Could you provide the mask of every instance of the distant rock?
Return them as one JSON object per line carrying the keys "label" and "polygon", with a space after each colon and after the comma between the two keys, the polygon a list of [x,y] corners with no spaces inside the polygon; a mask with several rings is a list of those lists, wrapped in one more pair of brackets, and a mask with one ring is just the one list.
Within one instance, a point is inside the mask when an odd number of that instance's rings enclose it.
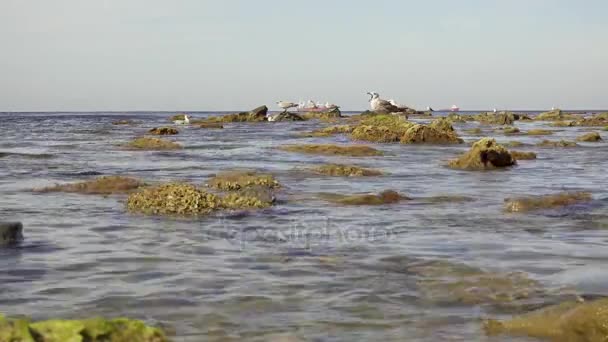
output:
{"label": "distant rock", "polygon": [[153,128],[148,131],[149,134],[160,135],[174,135],[179,133],[180,132],[176,129],[171,127],[155,127],[157,128]]}
{"label": "distant rock", "polygon": [[577,141],[584,142],[597,142],[602,140],[602,139],[599,133],[595,132],[592,132],[585,134],[577,138]]}
{"label": "distant rock", "polygon": [[23,237],[22,233],[23,227],[21,222],[0,222],[0,245],[15,243],[21,241]]}
{"label": "distant rock", "polygon": [[267,120],[270,121],[277,122],[292,121],[305,121],[305,119],[299,115],[295,113],[287,112],[283,112],[272,116],[272,119]]}

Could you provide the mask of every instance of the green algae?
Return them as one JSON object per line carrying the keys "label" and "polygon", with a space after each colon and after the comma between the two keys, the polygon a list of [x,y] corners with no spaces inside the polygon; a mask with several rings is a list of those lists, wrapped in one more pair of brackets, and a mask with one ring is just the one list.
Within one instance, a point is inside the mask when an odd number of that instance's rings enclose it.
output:
{"label": "green algae", "polygon": [[333,126],[327,127],[314,131],[301,134],[301,136],[308,137],[325,137],[334,135],[339,134],[348,134],[353,131],[354,127],[349,125],[335,125]]}
{"label": "green algae", "polygon": [[221,200],[217,195],[205,192],[190,184],[184,183],[171,183],[145,188],[130,195],[127,201],[127,209],[131,212],[138,212],[151,215],[204,215],[220,208]]}
{"label": "green algae", "polygon": [[280,149],[289,152],[324,155],[335,155],[359,157],[372,156],[380,156],[384,154],[381,151],[365,145],[349,145],[345,146],[328,144],[308,144],[304,145],[289,145],[280,147]]}
{"label": "green algae", "polygon": [[360,140],[383,143],[399,142],[408,129],[414,125],[413,123],[407,121],[404,117],[396,115],[374,115],[360,121],[358,125],[354,127],[350,136],[356,140]]}
{"label": "green algae", "polygon": [[382,172],[377,170],[369,169],[364,168],[352,165],[331,164],[328,164],[313,168],[312,171],[319,174],[331,176],[346,177],[378,176],[383,174]]}
{"label": "green algae", "polygon": [[495,139],[485,137],[481,139],[473,144],[470,150],[456,159],[452,160],[447,165],[452,168],[467,170],[486,170],[507,167],[515,164],[515,160],[507,149],[497,143],[496,143]]}
{"label": "green algae", "polygon": [[511,112],[501,112],[497,113],[489,112],[484,113],[480,113],[472,116],[472,120],[477,121],[484,124],[509,125],[513,124],[515,120],[515,115]]}
{"label": "green algae", "polygon": [[534,118],[534,120],[543,121],[559,121],[572,120],[576,120],[580,117],[579,116],[572,114],[570,114],[566,113],[559,109],[558,109],[547,112],[545,112],[541,113]]}

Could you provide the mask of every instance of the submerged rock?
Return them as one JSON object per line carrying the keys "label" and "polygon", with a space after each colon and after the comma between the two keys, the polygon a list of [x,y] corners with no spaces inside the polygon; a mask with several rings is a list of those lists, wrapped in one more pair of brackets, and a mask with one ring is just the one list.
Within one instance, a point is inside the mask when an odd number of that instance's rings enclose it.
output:
{"label": "submerged rock", "polygon": [[555,132],[551,130],[539,129],[533,129],[526,132],[527,135],[536,135],[534,136],[541,135],[550,135],[554,133]]}
{"label": "submerged rock", "polygon": [[112,122],[112,125],[132,125],[136,123],[132,120],[117,120]]}
{"label": "submerged rock", "polygon": [[595,132],[592,132],[588,133],[578,137],[576,140],[582,142],[594,142],[601,141],[602,139],[599,133]]}
{"label": "submerged rock", "polygon": [[572,121],[556,121],[552,123],[551,122],[550,126],[557,127],[571,127],[575,126],[575,123]]}
{"label": "submerged rock", "polygon": [[522,142],[518,141],[509,141],[504,144],[504,146],[513,147],[519,147],[525,145]]}
{"label": "submerged rock", "polygon": [[325,127],[325,128],[302,134],[302,136],[311,137],[325,137],[334,135],[339,134],[348,134],[353,131],[354,127],[349,125],[337,125],[335,126]]}
{"label": "submerged rock", "polygon": [[475,121],[475,119],[473,116],[469,115],[463,115],[455,113],[449,113],[446,118],[450,121],[454,123],[462,123],[470,121]]}
{"label": "submerged rock", "polygon": [[474,143],[469,151],[458,158],[449,162],[448,167],[467,170],[486,170],[511,166],[515,164],[515,160],[511,155],[509,151],[502,146],[496,143],[495,139],[489,138],[482,138],[482,139]]}
{"label": "submerged rock", "polygon": [[358,157],[369,156],[380,156],[384,154],[381,151],[365,145],[347,145],[343,146],[339,145],[323,144],[308,144],[306,145],[290,145],[281,147],[280,149],[290,152],[325,155],[338,155]]}
{"label": "submerged rock", "polygon": [[528,152],[516,151],[511,150],[510,152],[512,157],[517,161],[518,160],[529,160],[536,159],[537,157],[536,153],[532,152]]}
{"label": "submerged rock", "polygon": [[481,128],[475,127],[477,128],[473,128],[464,130],[464,132],[468,134],[477,135],[482,134],[482,132],[483,132]]}
{"label": "submerged rock", "polygon": [[515,198],[509,198],[505,199],[504,210],[507,212],[527,212],[545,209],[551,209],[558,208],[591,201],[592,197],[590,193],[586,192],[567,192],[558,194],[548,195],[534,196]]}
{"label": "submerged rock", "polygon": [[576,147],[579,145],[574,142],[564,140],[556,141],[546,140],[544,140],[540,142],[535,146],[544,147]]}
{"label": "submerged rock", "polygon": [[198,129],[199,128],[212,129],[223,129],[224,127],[221,123],[211,122],[204,122],[202,123],[197,124]]}
{"label": "submerged rock", "polygon": [[23,233],[22,235],[23,226],[21,222],[0,222],[0,245],[10,244],[18,242],[23,239]]}
{"label": "submerged rock", "polygon": [[126,144],[125,146],[131,148],[145,150],[169,150],[180,149],[183,147],[180,144],[172,141],[149,137],[139,137]]}
{"label": "submerged rock", "polygon": [[501,132],[505,134],[506,135],[508,135],[520,133],[520,132],[519,128],[511,126],[508,126],[503,129],[496,130],[496,132]]}
{"label": "submerged rock", "polygon": [[551,306],[503,321],[493,320],[485,320],[484,329],[487,335],[493,336],[502,334],[546,339],[550,341],[561,342],[604,342],[608,340],[608,299],[605,298],[589,302],[571,301]]}
{"label": "submerged rock", "polygon": [[120,176],[104,176],[98,178],[81,182],[75,183],[56,185],[52,187],[49,187],[33,190],[37,192],[62,192],[88,194],[93,194],[104,195],[128,193],[145,185],[145,183],[135,178]]}
{"label": "submerged rock", "polygon": [[171,127],[155,127],[157,128],[153,128],[148,131],[149,134],[160,135],[174,135],[179,133],[180,132],[176,129]]}
{"label": "submerged rock", "polygon": [[392,204],[397,203],[403,200],[409,200],[410,198],[402,195],[395,191],[391,190],[386,190],[378,194],[361,194],[351,195],[329,194],[322,194],[320,195],[322,198],[334,203],[346,205],[375,205]]}
{"label": "submerged rock", "polygon": [[7,342],[98,342],[106,341],[111,342],[165,342],[169,341],[161,329],[151,327],[140,321],[123,318],[109,319],[98,318],[82,320],[54,320],[31,322],[27,319],[11,319],[0,315],[0,341]]}
{"label": "submerged rock", "polygon": [[207,182],[208,186],[216,189],[229,191],[240,190],[248,187],[261,186],[268,188],[276,188],[281,187],[279,183],[271,174],[262,174],[251,171],[231,171],[227,172],[221,172]]}
{"label": "submerged rock", "polygon": [[361,168],[361,167],[350,165],[331,164],[327,164],[312,169],[313,172],[325,175],[332,176],[352,177],[369,176],[378,176],[383,173],[377,170]]}
{"label": "submerged rock", "polygon": [[585,118],[578,120],[573,123],[574,126],[599,127],[606,126],[608,125],[608,118],[607,118],[603,116],[595,116],[593,117]]}
{"label": "submerged rock", "polygon": [[541,113],[534,118],[535,120],[544,121],[557,121],[572,120],[576,120],[579,118],[577,115],[564,113],[564,112],[559,109],[558,109],[547,112]]}

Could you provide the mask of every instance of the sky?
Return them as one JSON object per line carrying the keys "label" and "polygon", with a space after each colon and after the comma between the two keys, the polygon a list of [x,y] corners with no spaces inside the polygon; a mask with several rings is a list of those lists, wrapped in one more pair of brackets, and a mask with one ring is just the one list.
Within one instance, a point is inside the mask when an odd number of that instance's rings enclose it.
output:
{"label": "sky", "polygon": [[117,111],[148,110],[219,111],[246,110],[265,104],[274,109],[278,100],[296,101],[310,99],[338,104],[345,110],[367,109],[368,91],[378,91],[381,96],[415,108],[447,108],[454,104],[464,109],[545,109],[553,106],[570,109],[608,109],[608,1],[602,0],[366,0],[310,0],[304,1],[260,0],[0,0],[0,111]]}

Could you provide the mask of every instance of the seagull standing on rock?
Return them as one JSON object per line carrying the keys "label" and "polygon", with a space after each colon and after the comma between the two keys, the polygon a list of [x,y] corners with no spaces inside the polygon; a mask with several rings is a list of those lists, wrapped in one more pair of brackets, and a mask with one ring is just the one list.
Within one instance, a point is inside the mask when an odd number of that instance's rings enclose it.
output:
{"label": "seagull standing on rock", "polygon": [[188,115],[184,115],[184,119],[182,120],[174,120],[173,123],[175,124],[182,125],[186,125],[190,124],[190,117]]}
{"label": "seagull standing on rock", "polygon": [[395,101],[391,100],[390,101],[384,100],[379,98],[379,94],[376,92],[368,92],[367,94],[371,96],[370,101],[369,99],[371,109],[375,112],[388,113],[393,113],[404,112],[410,109],[406,106],[398,106]]}
{"label": "seagull standing on rock", "polygon": [[276,104],[285,111],[283,111],[283,113],[288,111],[287,110],[291,108],[295,108],[299,106],[298,104],[292,102],[282,101],[277,101]]}

